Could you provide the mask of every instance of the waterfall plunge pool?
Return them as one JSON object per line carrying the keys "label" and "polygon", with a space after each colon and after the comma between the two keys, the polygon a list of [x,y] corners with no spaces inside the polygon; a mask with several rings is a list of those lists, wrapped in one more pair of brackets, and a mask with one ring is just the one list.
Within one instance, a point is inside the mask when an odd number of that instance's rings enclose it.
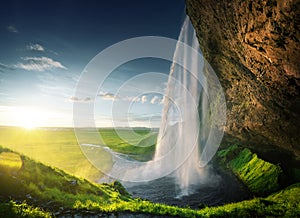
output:
{"label": "waterfall plunge pool", "polygon": [[182,207],[189,207],[195,209],[199,209],[208,206],[216,206],[239,201],[245,200],[250,198],[250,193],[244,185],[235,176],[228,172],[221,170],[216,166],[208,166],[211,174],[213,174],[215,179],[212,181],[207,180],[204,182],[192,186],[193,192],[186,196],[178,197],[179,189],[173,176],[165,177],[152,181],[141,183],[123,183],[129,193],[131,193],[133,197],[138,197],[149,200],[153,202],[162,203]]}

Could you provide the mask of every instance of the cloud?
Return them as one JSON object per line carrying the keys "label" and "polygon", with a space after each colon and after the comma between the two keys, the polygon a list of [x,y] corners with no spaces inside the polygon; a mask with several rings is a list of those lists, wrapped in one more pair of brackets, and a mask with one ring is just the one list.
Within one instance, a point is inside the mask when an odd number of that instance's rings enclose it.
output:
{"label": "cloud", "polygon": [[[132,102],[136,102],[145,103],[148,101],[148,97],[147,95],[137,96],[128,96],[116,95],[112,93],[108,92],[99,92],[101,93],[97,95],[100,97],[104,100],[112,100],[110,101],[119,100]],[[155,95],[150,101],[151,104],[162,104],[162,100],[163,101],[161,97]]]}
{"label": "cloud", "polygon": [[30,71],[40,71],[40,72],[53,69],[56,68],[64,69],[67,70],[67,68],[59,62],[47,57],[24,57],[26,58],[21,58],[26,62],[24,63],[19,63],[14,66],[17,68],[22,69]]}
{"label": "cloud", "polygon": [[164,104],[166,99],[166,97],[164,95],[159,104]]}
{"label": "cloud", "polygon": [[147,101],[147,97],[148,96],[144,95],[141,97],[141,102],[144,103]]}
{"label": "cloud", "polygon": [[27,50],[34,51],[41,51],[41,52],[45,51],[44,47],[39,44],[29,44],[31,45],[27,45],[26,48]]}
{"label": "cloud", "polygon": [[112,93],[106,92],[100,92],[100,94],[98,96],[105,100],[120,100],[132,102],[141,102],[141,98],[136,96],[126,96],[116,95]]}
{"label": "cloud", "polygon": [[79,98],[74,96],[71,96],[69,99],[70,102],[91,102],[92,100],[92,98],[88,97],[83,98]]}
{"label": "cloud", "polygon": [[133,102],[141,102],[141,98],[136,96],[126,96],[121,98],[123,99],[122,100]]}
{"label": "cloud", "polygon": [[57,52],[53,50],[47,49],[43,46],[41,44],[35,43],[36,44],[31,43],[30,44],[26,46],[26,50],[31,51],[44,52],[46,51],[53,54],[57,56],[60,55]]}
{"label": "cloud", "polygon": [[14,33],[18,33],[20,32],[16,29],[17,28],[12,25],[9,25],[7,28],[8,31]]}
{"label": "cloud", "polygon": [[1,63],[0,64],[0,69],[3,73],[3,70],[13,70],[16,69],[11,66]]}
{"label": "cloud", "polygon": [[113,93],[101,92],[100,92],[98,96],[100,96],[102,99],[107,100],[115,100],[119,99],[119,97],[114,95]]}
{"label": "cloud", "polygon": [[151,104],[159,104],[161,102],[161,98],[156,95],[151,99],[150,103],[151,101]]}
{"label": "cloud", "polygon": [[78,97],[75,97],[73,96],[68,99],[72,102],[76,102],[80,100]]}

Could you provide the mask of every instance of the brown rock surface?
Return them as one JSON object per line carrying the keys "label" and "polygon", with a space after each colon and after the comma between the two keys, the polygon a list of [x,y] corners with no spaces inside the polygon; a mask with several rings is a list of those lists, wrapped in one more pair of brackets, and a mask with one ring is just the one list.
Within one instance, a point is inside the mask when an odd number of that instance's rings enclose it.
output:
{"label": "brown rock surface", "polygon": [[205,57],[212,66],[219,77],[224,90],[227,101],[228,113],[228,121],[226,129],[226,133],[244,142],[258,146],[268,145],[277,146],[293,152],[299,157],[300,153],[300,37],[300,0],[256,0],[252,1],[238,0],[186,0],[187,12],[196,30],[200,45]]}

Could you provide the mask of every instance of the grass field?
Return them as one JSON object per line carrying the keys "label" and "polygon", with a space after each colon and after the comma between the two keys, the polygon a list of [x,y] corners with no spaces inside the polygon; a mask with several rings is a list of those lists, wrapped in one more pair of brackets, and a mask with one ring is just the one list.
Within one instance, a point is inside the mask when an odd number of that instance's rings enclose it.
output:
{"label": "grass field", "polygon": [[[77,176],[86,178],[92,181],[97,181],[102,175],[87,159],[82,152],[78,144],[73,128],[56,128],[34,129],[28,130],[23,128],[13,127],[0,127],[0,144],[13,150],[21,153],[46,164],[57,167]],[[135,143],[138,144],[141,140],[137,140],[130,135],[130,131],[125,129],[120,130],[122,135],[125,135],[127,140],[121,139],[114,129],[98,129],[104,141],[105,145],[117,152],[132,155],[138,159],[143,161],[151,158],[153,154],[155,145],[149,146],[131,146]],[[147,134],[149,130],[139,129],[134,132],[142,136]],[[100,142],[88,138],[87,143],[96,144]],[[156,137],[155,132],[151,137]]]}
{"label": "grass field", "polygon": [[[0,168],[0,217],[56,217],[57,213],[61,217],[84,217],[87,212],[95,216],[113,214],[117,215],[121,213],[131,213],[157,215],[180,217],[300,217],[300,183],[288,187],[265,198],[256,198],[249,200],[225,205],[217,207],[207,207],[197,210],[190,209],[150,202],[139,198],[132,198],[126,191],[121,184],[117,181],[111,184],[95,184],[84,179],[80,179],[66,173],[59,169],[39,163],[27,157],[0,146],[0,154],[2,158],[1,163],[7,168]],[[10,167],[10,171],[5,169]],[[15,166],[20,166],[21,161],[21,168]]]}

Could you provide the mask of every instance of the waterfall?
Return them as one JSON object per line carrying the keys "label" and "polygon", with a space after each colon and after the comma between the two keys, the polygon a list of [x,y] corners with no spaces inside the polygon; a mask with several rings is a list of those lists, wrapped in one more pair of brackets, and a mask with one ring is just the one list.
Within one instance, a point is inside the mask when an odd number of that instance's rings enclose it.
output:
{"label": "waterfall", "polygon": [[[201,143],[206,142],[207,134],[205,134],[204,125],[208,110],[208,100],[203,88],[206,84],[204,73],[204,60],[197,57],[201,52],[193,26],[187,16],[184,22],[178,39],[178,43],[174,54],[167,87],[164,100],[164,105],[161,125],[158,137],[157,146],[154,160],[164,159],[162,166],[171,164],[177,168],[176,172],[172,175],[175,177],[180,189],[180,195],[189,195],[189,187],[193,184],[198,183],[201,178],[200,157],[200,151]],[[192,47],[196,52],[191,54],[190,48],[179,46],[181,42]],[[184,62],[184,67],[177,64],[180,60]],[[191,73],[188,69],[192,71]],[[169,158],[164,157],[169,156]]]}
{"label": "waterfall", "polygon": [[[215,154],[222,139],[226,120],[226,107],[224,93],[217,77],[213,70],[203,57],[199,45],[193,26],[187,16],[184,22],[179,36],[173,56],[167,87],[164,97],[164,102],[161,125],[159,131],[155,153],[153,160],[146,162],[141,162],[125,158],[106,148],[100,149],[102,153],[106,152],[111,158],[112,165],[108,169],[104,169],[99,158],[95,157],[95,150],[87,150],[88,148],[82,146],[84,153],[93,160],[94,164],[111,178],[117,178],[125,182],[140,183],[158,179],[166,176],[170,176],[174,178],[179,189],[177,196],[182,196],[192,194],[194,186],[205,183],[213,184],[217,179],[207,166],[209,162]],[[161,38],[158,40],[167,40]]]}

